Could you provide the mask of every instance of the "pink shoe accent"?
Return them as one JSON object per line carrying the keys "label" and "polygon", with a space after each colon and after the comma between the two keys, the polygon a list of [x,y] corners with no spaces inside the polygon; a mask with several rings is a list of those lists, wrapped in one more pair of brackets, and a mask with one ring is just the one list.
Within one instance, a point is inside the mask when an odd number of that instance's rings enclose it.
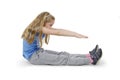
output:
{"label": "pink shoe accent", "polygon": [[90,61],[90,63],[93,63],[93,61],[90,55],[91,54],[86,54],[86,56]]}

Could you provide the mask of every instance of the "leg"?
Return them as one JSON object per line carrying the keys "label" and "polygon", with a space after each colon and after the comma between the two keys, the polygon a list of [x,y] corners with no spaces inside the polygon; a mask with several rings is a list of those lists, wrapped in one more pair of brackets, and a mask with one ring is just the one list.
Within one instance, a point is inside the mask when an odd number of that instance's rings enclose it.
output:
{"label": "leg", "polygon": [[82,58],[84,57],[77,56],[73,54],[70,54],[66,52],[59,52],[48,50],[41,50],[33,54],[29,61],[30,61],[30,63],[38,65],[85,65],[90,64],[90,60],[86,57]]}
{"label": "leg", "polygon": [[56,55],[61,56],[60,60],[62,61],[63,59],[63,63],[59,64],[56,65],[83,65],[90,64],[91,60],[90,62],[89,57],[88,59],[86,54],[71,54],[67,52],[58,52],[49,50],[45,50],[47,53]]}
{"label": "leg", "polygon": [[[74,57],[81,57],[81,58],[86,58],[86,54],[70,54],[71,56],[74,56]],[[50,53],[49,54],[59,54],[59,52],[56,52],[56,51],[51,51],[51,50],[44,50]],[[64,52],[61,53],[64,54]],[[66,52],[67,53],[67,52]],[[69,53],[68,53],[69,54]]]}
{"label": "leg", "polygon": [[69,54],[72,56],[77,57],[86,58],[86,54]]}

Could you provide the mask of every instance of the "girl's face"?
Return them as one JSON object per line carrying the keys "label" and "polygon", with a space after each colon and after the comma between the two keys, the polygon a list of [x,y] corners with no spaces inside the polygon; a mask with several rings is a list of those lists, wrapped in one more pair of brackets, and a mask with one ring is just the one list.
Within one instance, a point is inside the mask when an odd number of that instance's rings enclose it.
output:
{"label": "girl's face", "polygon": [[54,20],[50,20],[52,21],[46,23],[45,26],[45,27],[50,28],[53,26],[54,22]]}

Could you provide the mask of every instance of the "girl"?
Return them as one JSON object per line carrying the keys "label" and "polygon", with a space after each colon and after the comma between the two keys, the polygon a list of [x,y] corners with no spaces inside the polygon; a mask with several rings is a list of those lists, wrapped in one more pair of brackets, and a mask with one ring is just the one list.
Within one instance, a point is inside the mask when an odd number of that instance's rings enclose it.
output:
{"label": "girl", "polygon": [[53,26],[55,19],[55,17],[48,12],[43,12],[39,14],[29,25],[24,31],[22,35],[23,41],[23,54],[24,58],[28,60],[31,64],[38,65],[78,65],[76,66],[92,64],[95,65],[101,57],[102,55],[102,51],[100,48],[99,49],[97,44],[96,46],[93,50],[88,53],[90,54],[71,54],[67,52],[59,52],[48,50],[44,50],[42,47],[43,42],[41,41],[45,40],[45,43],[48,44],[49,39],[49,35],[53,35],[66,36],[80,38],[89,38],[86,36],[72,31],[61,29],[56,29],[51,27]]}

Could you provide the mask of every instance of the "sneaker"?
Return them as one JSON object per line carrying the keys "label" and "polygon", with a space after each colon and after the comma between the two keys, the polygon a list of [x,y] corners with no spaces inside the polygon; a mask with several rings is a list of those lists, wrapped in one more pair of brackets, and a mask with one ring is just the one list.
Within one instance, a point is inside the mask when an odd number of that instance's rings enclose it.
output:
{"label": "sneaker", "polygon": [[98,49],[97,53],[96,51],[95,54],[92,54],[91,57],[93,61],[93,63],[91,64],[95,65],[96,65],[96,64],[102,56],[102,49]]}
{"label": "sneaker", "polygon": [[98,49],[99,47],[97,44],[94,49],[91,51],[89,51],[90,55],[94,54]]}

